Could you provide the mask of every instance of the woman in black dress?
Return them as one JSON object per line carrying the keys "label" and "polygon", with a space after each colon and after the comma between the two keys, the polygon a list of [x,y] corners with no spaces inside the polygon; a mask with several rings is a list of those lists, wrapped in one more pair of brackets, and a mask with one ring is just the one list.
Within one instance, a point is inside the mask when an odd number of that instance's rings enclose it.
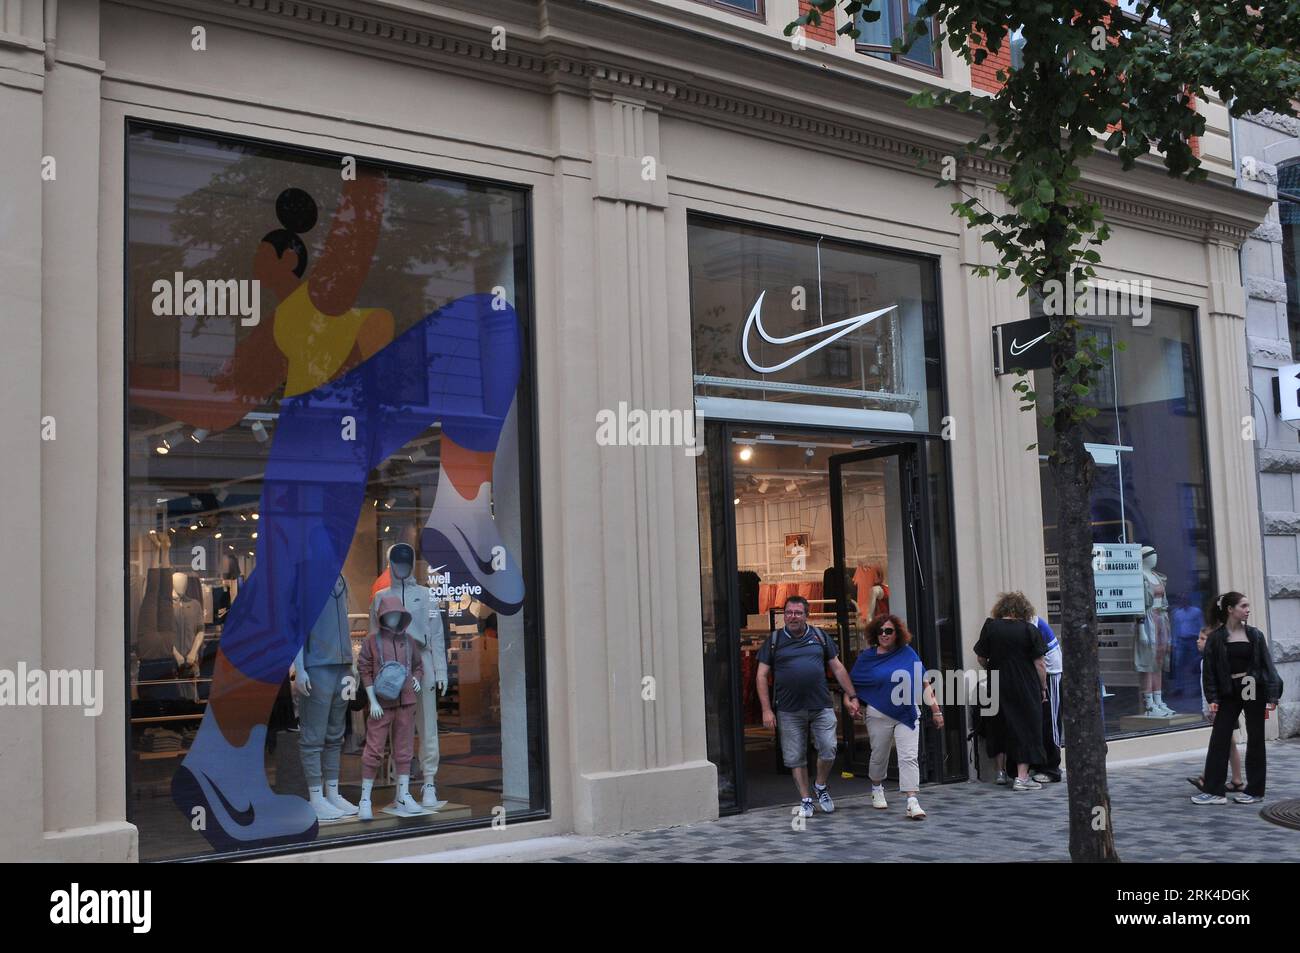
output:
{"label": "woman in black dress", "polygon": [[1029,622],[1036,612],[1022,592],[1000,594],[974,648],[981,665],[989,671],[997,709],[988,721],[986,739],[990,753],[995,756],[998,769],[997,783],[1007,785],[1006,764],[1016,764],[1017,776],[1013,784],[1013,791],[1041,790],[1042,785],[1029,777],[1029,764],[1043,762],[1045,755],[1042,745],[1042,701],[1046,697],[1047,681],[1043,640],[1036,627]]}

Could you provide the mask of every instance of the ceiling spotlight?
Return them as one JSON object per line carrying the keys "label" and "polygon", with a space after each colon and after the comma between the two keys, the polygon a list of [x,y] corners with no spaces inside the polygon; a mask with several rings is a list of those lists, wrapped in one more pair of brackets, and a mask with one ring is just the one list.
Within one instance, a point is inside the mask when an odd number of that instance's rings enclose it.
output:
{"label": "ceiling spotlight", "polygon": [[739,497],[735,497],[733,501],[733,505],[739,505],[740,501]]}
{"label": "ceiling spotlight", "polygon": [[166,455],[171,451],[171,446],[166,438],[160,438],[155,448],[156,452],[160,455]]}
{"label": "ceiling spotlight", "polygon": [[216,532],[214,535],[214,539],[218,539],[222,538],[223,534],[220,532]]}
{"label": "ceiling spotlight", "polygon": [[259,515],[256,511],[251,513],[251,517],[254,521],[259,520]]}
{"label": "ceiling spotlight", "polygon": [[747,462],[753,457],[753,450],[752,446],[746,445],[742,447],[739,453],[740,460]]}
{"label": "ceiling spotlight", "polygon": [[255,530],[251,535],[251,538],[256,539],[258,538],[258,534]]}
{"label": "ceiling spotlight", "polygon": [[785,488],[787,493],[793,493],[797,491],[798,487],[796,483],[792,480],[787,483]]}
{"label": "ceiling spotlight", "polygon": [[228,544],[228,549],[233,551],[235,547],[234,546],[233,544]]}
{"label": "ceiling spotlight", "polygon": [[389,533],[391,532],[391,528],[389,525],[385,525],[384,528],[384,533]]}
{"label": "ceiling spotlight", "polygon": [[270,438],[264,425],[260,420],[252,422],[251,429],[256,440],[260,443],[265,443]]}
{"label": "ceiling spotlight", "polygon": [[765,494],[769,487],[769,481],[765,479],[759,483],[757,490],[759,494]]}
{"label": "ceiling spotlight", "polygon": [[197,428],[191,432],[190,439],[196,444],[200,443],[209,436],[210,432],[209,430],[202,428]]}
{"label": "ceiling spotlight", "polygon": [[214,494],[218,502],[224,503],[229,495],[229,490],[223,487]]}
{"label": "ceiling spotlight", "polygon": [[197,530],[199,528],[198,524],[190,524],[189,527],[190,530],[193,531]]}
{"label": "ceiling spotlight", "polygon": [[247,517],[245,514],[241,513],[239,515],[240,520],[243,521],[247,522]]}
{"label": "ceiling spotlight", "polygon": [[812,459],[815,455],[815,451],[813,447],[809,447],[805,449],[805,455],[808,459]]}

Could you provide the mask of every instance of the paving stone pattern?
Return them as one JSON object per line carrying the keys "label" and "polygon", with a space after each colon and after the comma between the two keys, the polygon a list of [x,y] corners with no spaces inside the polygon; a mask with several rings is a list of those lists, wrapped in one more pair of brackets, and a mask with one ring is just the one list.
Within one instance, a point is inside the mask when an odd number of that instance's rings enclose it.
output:
{"label": "paving stone pattern", "polygon": [[[1067,784],[1045,784],[1041,791],[1019,793],[988,783],[962,783],[924,787],[919,795],[929,817],[918,823],[904,817],[905,799],[887,782],[888,810],[873,810],[869,798],[859,795],[837,798],[835,813],[808,818],[802,831],[792,829],[794,799],[789,806],[759,810],[700,824],[605,838],[594,849],[549,859],[553,862],[868,862],[876,861],[1011,862],[1051,861],[1068,862]],[[1200,772],[1202,758],[1114,767],[1108,772],[1117,845],[1122,860],[1135,862],[1300,861],[1300,832],[1269,823],[1259,816],[1261,805],[1195,806],[1188,798],[1198,792],[1184,779]],[[1268,801],[1300,797],[1300,740],[1268,744]]]}

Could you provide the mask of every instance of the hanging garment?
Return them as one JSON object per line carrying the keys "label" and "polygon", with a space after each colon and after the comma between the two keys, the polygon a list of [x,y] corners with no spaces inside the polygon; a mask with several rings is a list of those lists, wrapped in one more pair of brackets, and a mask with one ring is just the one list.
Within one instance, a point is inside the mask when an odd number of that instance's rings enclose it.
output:
{"label": "hanging garment", "polygon": [[748,615],[760,612],[759,604],[760,576],[754,571],[740,571],[739,576],[739,583],[741,611]]}

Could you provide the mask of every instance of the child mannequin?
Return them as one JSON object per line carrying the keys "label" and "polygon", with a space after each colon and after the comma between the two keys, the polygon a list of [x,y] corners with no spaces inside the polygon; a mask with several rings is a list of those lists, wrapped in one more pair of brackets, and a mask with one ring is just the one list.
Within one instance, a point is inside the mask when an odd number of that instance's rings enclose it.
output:
{"label": "child mannequin", "polygon": [[[394,760],[399,772],[396,798],[393,806],[399,815],[409,816],[425,813],[409,792],[409,771],[414,751],[415,708],[423,672],[420,653],[414,650],[406,633],[412,617],[395,594],[389,593],[382,598],[378,607],[379,630],[375,637],[364,640],[358,660],[358,673],[370,699],[370,709],[362,760],[362,797],[358,806],[360,820],[373,820],[371,792],[383,758],[385,743],[391,728]],[[385,663],[395,660],[408,667],[408,676],[398,698],[390,700],[378,698],[373,687],[376,676]]]}

